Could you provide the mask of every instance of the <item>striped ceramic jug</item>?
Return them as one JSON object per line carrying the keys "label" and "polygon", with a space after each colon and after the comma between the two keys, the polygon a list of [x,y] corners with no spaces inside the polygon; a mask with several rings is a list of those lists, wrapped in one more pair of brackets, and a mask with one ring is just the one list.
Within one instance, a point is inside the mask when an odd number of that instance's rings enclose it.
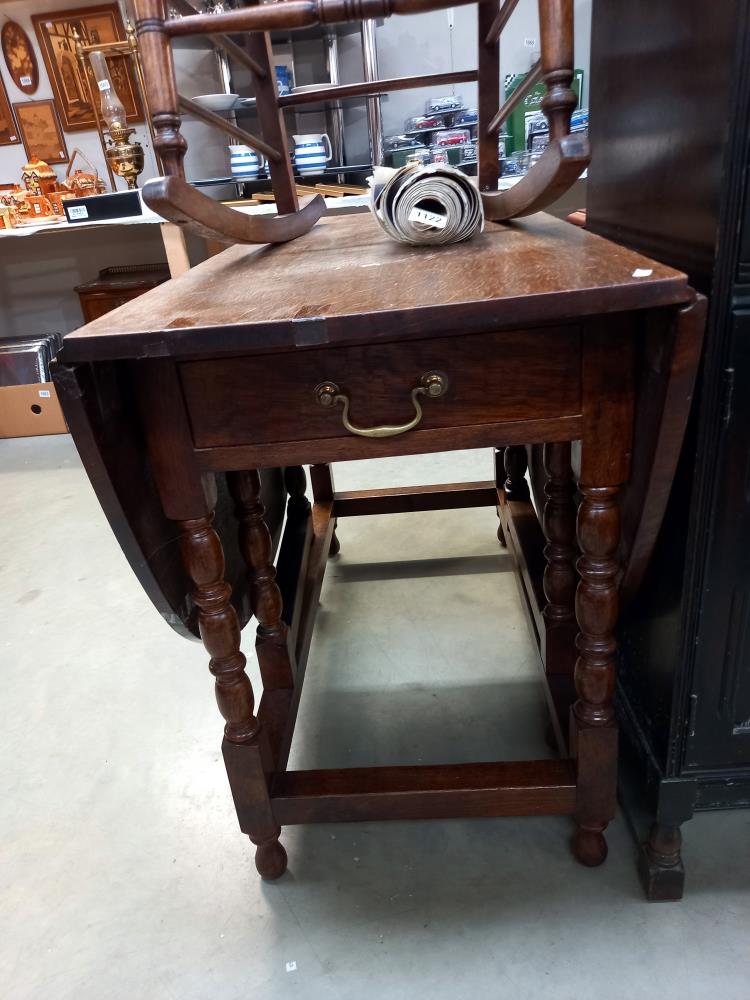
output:
{"label": "striped ceramic jug", "polygon": [[230,145],[230,167],[232,176],[238,179],[243,178],[251,179],[257,178],[265,162],[264,157],[245,145]]}
{"label": "striped ceramic jug", "polygon": [[324,134],[313,134],[293,135],[294,145],[294,162],[296,170],[301,174],[310,173],[321,173],[332,158],[332,151],[329,136]]}

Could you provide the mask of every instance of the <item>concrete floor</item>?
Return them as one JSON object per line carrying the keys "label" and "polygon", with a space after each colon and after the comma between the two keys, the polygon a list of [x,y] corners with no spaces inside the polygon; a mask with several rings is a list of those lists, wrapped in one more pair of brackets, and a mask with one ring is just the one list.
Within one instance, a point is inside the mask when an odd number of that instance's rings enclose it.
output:
{"label": "concrete floor", "polygon": [[[0,741],[0,998],[207,1000],[369,997],[450,1000],[486,995],[515,1000],[653,997],[747,999],[750,994],[750,813],[698,815],[685,829],[688,894],[682,904],[646,904],[636,878],[632,842],[620,816],[609,828],[610,859],[600,870],[584,870],[568,855],[569,820],[551,818],[318,826],[284,831],[291,869],[278,884],[261,884],[254,870],[250,843],[239,834],[219,752],[221,726],[202,648],[171,633],[142,592],[111,535],[68,437],[0,441],[0,647],[3,651]],[[330,565],[308,672],[292,766],[544,756],[542,694],[508,559],[496,547],[494,510],[350,519],[341,525],[342,554]],[[338,488],[490,477],[490,455],[470,452],[336,467]]]}

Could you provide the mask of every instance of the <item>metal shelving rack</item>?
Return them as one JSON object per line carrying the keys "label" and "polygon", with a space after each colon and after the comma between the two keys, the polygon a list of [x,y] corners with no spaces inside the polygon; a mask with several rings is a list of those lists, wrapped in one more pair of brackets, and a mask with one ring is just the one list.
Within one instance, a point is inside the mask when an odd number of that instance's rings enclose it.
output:
{"label": "metal shelving rack", "polygon": [[[375,20],[367,20],[358,24],[344,23],[334,26],[319,26],[300,30],[271,32],[271,42],[290,44],[294,63],[293,45],[296,40],[318,39],[325,45],[325,63],[329,80],[315,88],[279,96],[278,107],[299,114],[324,111],[335,163],[314,176],[336,176],[340,184],[350,175],[365,175],[384,160],[381,95],[411,89],[477,82],[478,70],[471,70],[379,80]],[[359,100],[366,101],[370,158],[368,164],[345,164],[343,100]],[[237,124],[237,119],[254,113],[254,108],[238,107],[219,115],[206,111],[182,98],[183,110],[208,123],[224,128],[240,142],[251,140],[262,150],[262,144]],[[364,81],[341,85],[339,67],[339,40],[341,35],[360,32]],[[219,80],[224,93],[232,93],[232,59],[248,65],[246,52],[228,35],[211,35],[210,39],[216,51]],[[498,113],[498,119],[503,122],[538,77],[538,67],[534,67],[527,80],[506,102]],[[262,189],[268,179],[238,181],[232,177],[194,180],[195,186],[204,187],[235,183],[249,191]],[[179,15],[197,14],[197,0],[171,0],[171,7]],[[458,166],[470,173],[477,171],[474,159],[462,161]],[[438,129],[427,129],[412,133],[424,136]],[[296,178],[303,183],[311,178],[309,174]],[[229,128],[221,121],[222,117],[234,126]],[[373,83],[377,84],[377,93],[373,94]]]}
{"label": "metal shelving rack", "polygon": [[[361,37],[364,79],[364,85],[377,80],[378,66],[375,32],[376,22],[370,19],[358,25],[342,24],[334,27],[314,28],[293,32],[271,32],[271,42],[286,42],[293,47],[295,40],[321,39],[325,47],[325,63],[329,79],[316,93],[306,92],[280,97],[279,105],[300,114],[324,111],[333,154],[333,164],[320,172],[325,175],[336,175],[341,183],[347,174],[369,172],[372,166],[383,162],[383,137],[380,95],[366,96],[370,159],[369,163],[351,165],[345,164],[344,123],[342,97],[357,96],[343,93],[359,85],[342,86],[340,82],[339,53],[339,39],[341,34],[359,32]],[[232,78],[232,58],[240,55],[237,44],[227,36],[212,36],[220,85],[224,93],[233,93]],[[191,15],[199,12],[196,0],[171,0],[170,5],[177,15]],[[236,107],[222,114],[239,129],[238,118],[255,113],[252,107]],[[234,177],[199,180],[192,182],[197,186],[209,186],[236,182]],[[256,182],[241,181],[242,186],[261,187]],[[187,113],[198,114],[197,108],[185,108]],[[204,113],[199,116],[210,124],[209,116]]]}

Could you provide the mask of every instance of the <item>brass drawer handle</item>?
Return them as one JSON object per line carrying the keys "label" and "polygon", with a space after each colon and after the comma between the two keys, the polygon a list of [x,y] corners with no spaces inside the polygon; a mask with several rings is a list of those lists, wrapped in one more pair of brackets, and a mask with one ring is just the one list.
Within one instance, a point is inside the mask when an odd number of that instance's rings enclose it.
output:
{"label": "brass drawer handle", "polygon": [[386,425],[369,428],[361,428],[352,424],[349,419],[350,399],[343,393],[335,382],[321,382],[315,389],[316,399],[320,406],[330,407],[338,403],[343,405],[342,421],[344,426],[350,433],[367,438],[382,438],[400,435],[417,427],[422,418],[422,410],[418,397],[425,396],[436,398],[444,395],[448,387],[448,381],[445,375],[432,371],[423,375],[418,385],[411,390],[411,397],[415,410],[415,415],[408,423],[401,425]]}

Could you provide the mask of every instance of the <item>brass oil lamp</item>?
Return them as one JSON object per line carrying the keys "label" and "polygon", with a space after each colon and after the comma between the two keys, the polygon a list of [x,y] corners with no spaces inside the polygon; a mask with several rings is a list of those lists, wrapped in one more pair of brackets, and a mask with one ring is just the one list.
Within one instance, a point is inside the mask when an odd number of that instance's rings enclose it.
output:
{"label": "brass oil lamp", "polygon": [[104,55],[99,52],[91,52],[88,57],[101,95],[101,115],[107,125],[109,139],[106,150],[106,157],[113,172],[125,180],[129,189],[135,189],[137,185],[137,177],[144,169],[144,152],[140,143],[130,138],[136,130],[127,125],[125,109],[120,101],[112,84]]}

